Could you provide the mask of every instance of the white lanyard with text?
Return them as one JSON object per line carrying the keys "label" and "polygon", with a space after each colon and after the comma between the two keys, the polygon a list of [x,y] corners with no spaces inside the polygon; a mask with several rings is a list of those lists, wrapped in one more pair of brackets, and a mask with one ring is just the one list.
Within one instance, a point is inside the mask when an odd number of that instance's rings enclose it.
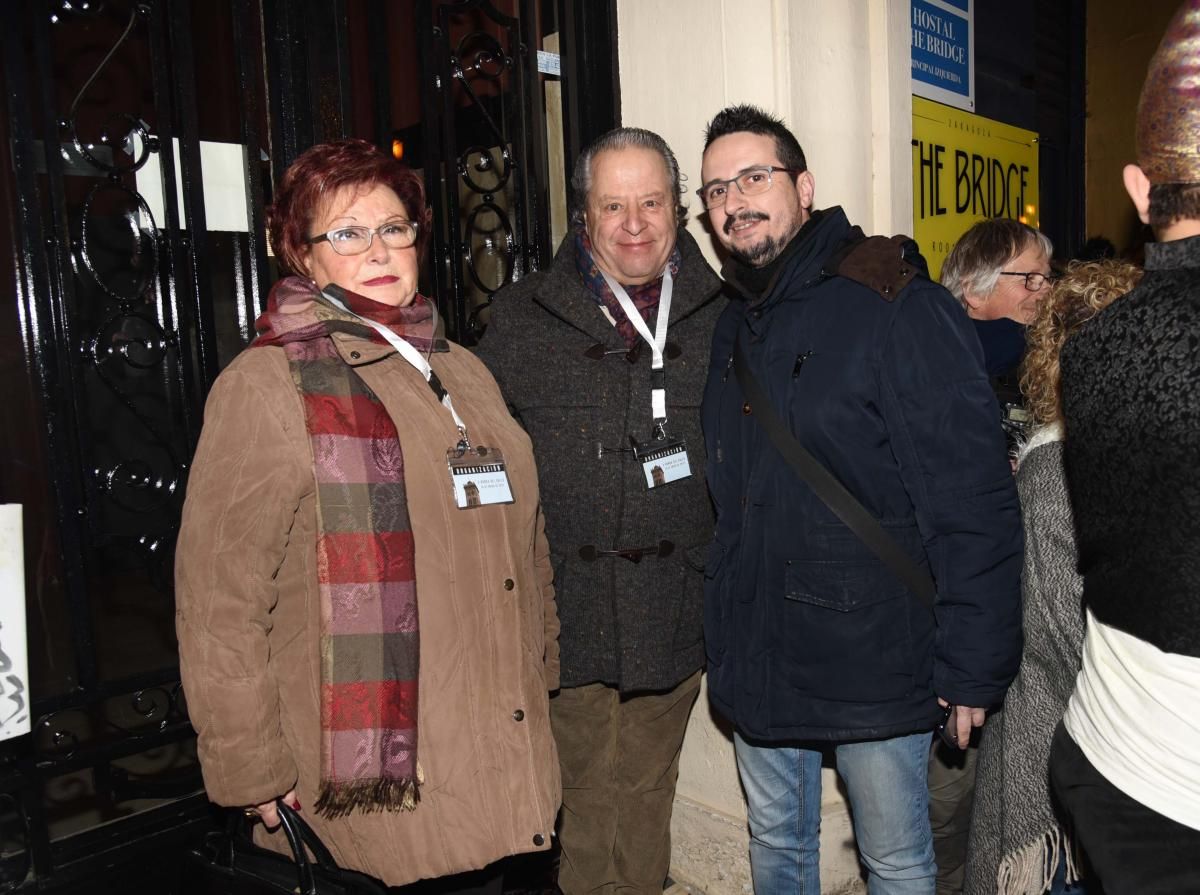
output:
{"label": "white lanyard with text", "polygon": [[461,509],[496,503],[513,503],[513,498],[501,452],[483,446],[475,447],[471,445],[465,423],[454,408],[450,394],[444,387],[421,352],[386,326],[357,314],[336,298],[325,292],[324,296],[330,303],[375,329],[397,352],[406,362],[420,373],[441,403],[450,413],[460,436],[458,444],[447,450],[447,459],[456,505]]}
{"label": "white lanyard with text", "polygon": [[[651,333],[646,323],[623,287],[607,273],[603,274],[604,278],[630,322],[641,337],[650,345],[652,352],[652,370],[659,371],[664,369],[664,351],[667,339],[668,323],[672,297],[673,281],[669,265],[664,272],[661,288],[655,332]],[[652,388],[652,416],[657,426],[666,420],[666,401],[665,388]]]}
{"label": "white lanyard with text", "polygon": [[[691,473],[685,443],[680,439],[671,438],[666,431],[666,393],[665,384],[651,387],[653,425],[651,441],[640,444],[633,440],[634,457],[642,463],[647,486],[651,489],[688,477]],[[669,266],[663,273],[655,330],[653,334],[622,286],[605,272],[604,278],[630,322],[641,337],[650,345],[652,352],[651,369],[663,376],[664,358],[673,288],[673,279]]]}
{"label": "white lanyard with text", "polygon": [[354,316],[377,331],[384,339],[396,349],[400,356],[420,373],[439,398],[441,403],[450,413],[459,432],[462,443],[469,448],[470,444],[465,423],[454,409],[450,395],[440,384],[440,380],[435,384],[433,370],[424,356],[412,345],[397,335],[388,327],[357,314],[329,293],[323,293],[324,297],[337,308]]}

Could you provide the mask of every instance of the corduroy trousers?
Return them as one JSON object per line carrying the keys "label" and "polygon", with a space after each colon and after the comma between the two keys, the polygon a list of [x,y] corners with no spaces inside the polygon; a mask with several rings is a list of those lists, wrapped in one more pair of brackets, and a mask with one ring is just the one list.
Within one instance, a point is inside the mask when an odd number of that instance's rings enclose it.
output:
{"label": "corduroy trousers", "polygon": [[964,884],[968,840],[974,797],[981,729],[977,728],[972,733],[970,744],[966,750],[951,749],[933,735],[928,767],[929,812],[935,857],[938,869],[936,895],[961,895]]}
{"label": "corduroy trousers", "polygon": [[628,694],[600,683],[564,689],[551,700],[551,722],[558,749],[562,776],[563,802],[559,825],[561,856],[558,884],[564,895],[660,895],[670,867],[670,826],[680,755],[687,723],[699,690],[701,672],[697,672],[669,691]]}

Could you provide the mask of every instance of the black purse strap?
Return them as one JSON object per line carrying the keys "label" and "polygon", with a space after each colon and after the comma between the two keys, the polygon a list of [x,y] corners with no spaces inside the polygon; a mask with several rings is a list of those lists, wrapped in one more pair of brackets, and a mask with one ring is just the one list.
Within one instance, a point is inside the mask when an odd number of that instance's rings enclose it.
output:
{"label": "black purse strap", "polygon": [[818,497],[932,612],[934,608],[936,589],[932,578],[911,559],[875,518],[791,433],[775,411],[763,389],[750,371],[742,350],[740,335],[735,342],[733,360],[737,379],[757,419],[774,447]]}
{"label": "black purse strap", "polygon": [[288,829],[292,829],[299,842],[306,846],[312,854],[317,866],[327,872],[338,872],[340,869],[328,848],[311,827],[297,812],[280,799],[276,802],[281,822],[291,843],[291,834],[287,834]]}
{"label": "black purse strap", "polygon": [[[316,835],[282,799],[276,799],[276,805],[282,829],[290,847],[297,869],[299,895],[319,895],[313,866],[309,860],[305,845],[309,837],[320,843]],[[322,858],[314,849],[314,854],[320,864]],[[322,842],[320,847],[328,857],[328,853]]]}

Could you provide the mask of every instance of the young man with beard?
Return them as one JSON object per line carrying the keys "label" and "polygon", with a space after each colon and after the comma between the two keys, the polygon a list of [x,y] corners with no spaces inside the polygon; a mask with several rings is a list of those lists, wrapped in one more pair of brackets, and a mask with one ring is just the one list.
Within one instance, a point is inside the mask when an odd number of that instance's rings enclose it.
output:
{"label": "young man with beard", "polygon": [[[874,893],[934,893],[935,870],[927,808],[926,769],[930,732],[947,704],[958,706],[949,727],[963,745],[988,708],[1000,703],[1018,664],[1021,642],[1019,592],[1022,538],[1017,497],[978,341],[962,308],[944,288],[928,280],[911,241],[865,236],[838,207],[812,210],[815,182],[796,139],[779,120],[754,107],[734,106],[719,113],[707,127],[700,194],[716,235],[732,256],[721,273],[743,300],[731,303],[718,321],[702,414],[718,526],[706,569],[705,630],[710,696],[715,708],[734,724],[737,762],[748,800],[755,893],[818,893],[821,753],[831,750],[849,793],[858,845]],[[929,574],[936,584],[936,615],[814,492],[773,445],[762,426],[766,408],[746,398],[751,376],[789,432],[877,519],[917,575]]]}

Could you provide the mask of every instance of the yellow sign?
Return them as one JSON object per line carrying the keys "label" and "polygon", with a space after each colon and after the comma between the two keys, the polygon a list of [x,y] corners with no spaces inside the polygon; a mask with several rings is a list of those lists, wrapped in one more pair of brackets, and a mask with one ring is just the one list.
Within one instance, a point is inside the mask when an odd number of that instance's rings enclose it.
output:
{"label": "yellow sign", "polygon": [[935,279],[939,277],[944,259],[960,236],[974,223],[987,218],[1006,217],[1039,227],[1038,172],[1038,134],[914,96],[912,154],[914,202],[914,235]]}

